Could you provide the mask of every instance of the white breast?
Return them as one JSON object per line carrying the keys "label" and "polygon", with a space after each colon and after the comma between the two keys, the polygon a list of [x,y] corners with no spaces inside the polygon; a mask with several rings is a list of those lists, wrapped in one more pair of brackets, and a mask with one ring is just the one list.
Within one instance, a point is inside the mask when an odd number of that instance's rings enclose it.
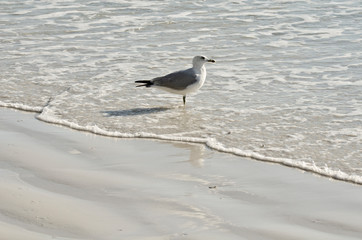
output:
{"label": "white breast", "polygon": [[202,87],[205,81],[206,77],[206,68],[203,66],[197,73],[196,71],[197,78],[197,82],[189,86],[185,89],[187,94],[188,93],[194,92],[196,91]]}

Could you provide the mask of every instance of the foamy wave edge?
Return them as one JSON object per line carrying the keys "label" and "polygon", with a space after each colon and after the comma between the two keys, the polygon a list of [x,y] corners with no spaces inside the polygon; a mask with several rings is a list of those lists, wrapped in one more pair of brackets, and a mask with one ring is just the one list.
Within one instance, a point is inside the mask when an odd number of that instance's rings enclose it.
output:
{"label": "foamy wave edge", "polygon": [[322,168],[313,164],[308,163],[285,158],[277,158],[265,156],[251,151],[246,151],[235,148],[229,148],[224,146],[213,138],[207,138],[184,137],[168,135],[159,135],[151,133],[140,132],[136,133],[123,133],[115,131],[113,132],[102,129],[95,125],[91,126],[82,126],[78,124],[40,114],[36,118],[42,121],[54,124],[65,126],[76,130],[89,132],[95,134],[109,137],[126,138],[139,138],[172,141],[203,144],[212,149],[220,152],[232,154],[237,156],[250,158],[256,160],[280,164],[290,167],[299,169],[317,174],[323,176],[339,180],[362,185],[362,177],[355,175],[349,175],[341,171],[337,171],[330,169],[327,167]]}
{"label": "foamy wave edge", "polygon": [[224,146],[213,138],[206,138],[184,137],[168,135],[159,135],[151,133],[140,132],[136,133],[123,133],[115,131],[109,131],[102,129],[95,125],[91,126],[82,126],[76,123],[71,122],[53,117],[43,114],[44,108],[38,107],[32,107],[21,104],[3,104],[0,100],[0,106],[5,107],[19,109],[17,110],[29,111],[39,113],[36,117],[38,120],[49,123],[64,126],[75,130],[93,133],[94,134],[110,137],[125,138],[140,138],[182,142],[203,144],[212,149],[220,152],[232,154],[237,156],[249,158],[260,161],[275,163],[313,173],[326,177],[332,178],[333,179],[362,185],[362,177],[357,175],[349,175],[339,170],[338,171],[330,169],[326,166],[322,168],[317,165],[286,158],[277,158],[265,156],[255,152],[242,150],[237,148],[229,148]]}
{"label": "foamy wave edge", "polygon": [[41,113],[43,109],[43,107],[34,106],[30,106],[19,103],[8,103],[0,101],[0,107],[11,108],[23,111],[33,112],[37,113]]}

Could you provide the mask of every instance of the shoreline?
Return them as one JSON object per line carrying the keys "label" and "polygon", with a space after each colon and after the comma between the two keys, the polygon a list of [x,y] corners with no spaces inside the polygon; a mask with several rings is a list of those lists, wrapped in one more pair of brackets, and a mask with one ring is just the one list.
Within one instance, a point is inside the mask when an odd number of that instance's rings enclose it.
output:
{"label": "shoreline", "polygon": [[278,158],[261,155],[255,152],[245,151],[238,149],[225,147],[217,142],[212,141],[202,138],[179,137],[177,138],[164,135],[157,135],[150,133],[146,133],[140,132],[135,134],[115,132],[112,132],[98,128],[98,126],[82,126],[71,122],[50,118],[46,116],[41,116],[42,111],[37,107],[35,108],[23,105],[15,104],[16,105],[0,103],[0,107],[24,112],[35,113],[35,118],[40,121],[50,124],[57,125],[74,130],[97,135],[97,136],[125,139],[142,139],[160,141],[177,142],[194,144],[192,143],[202,144],[214,151],[229,154],[243,158],[250,158],[250,159],[262,162],[278,164],[283,166],[309,172],[315,174],[328,178],[358,185],[362,185],[362,176],[356,175],[351,175],[339,170],[334,170],[327,167],[322,167],[309,163],[286,158]]}
{"label": "shoreline", "polygon": [[39,121],[30,113],[0,108],[0,148],[1,152],[0,175],[0,231],[6,239],[81,239],[359,239],[362,234],[362,217],[358,213],[362,211],[362,191],[359,185],[334,180],[299,170],[265,162],[258,161],[211,150],[202,144],[141,139],[126,139],[105,137],[49,124]]}

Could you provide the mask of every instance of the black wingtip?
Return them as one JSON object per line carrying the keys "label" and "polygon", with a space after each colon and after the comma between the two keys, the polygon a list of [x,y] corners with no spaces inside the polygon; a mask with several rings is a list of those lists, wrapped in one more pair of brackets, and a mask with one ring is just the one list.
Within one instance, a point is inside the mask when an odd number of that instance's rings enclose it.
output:
{"label": "black wingtip", "polygon": [[149,80],[137,80],[139,81],[135,81],[135,83],[141,83],[141,85],[137,85],[136,87],[143,87],[141,86],[149,87],[153,85],[153,82]]}

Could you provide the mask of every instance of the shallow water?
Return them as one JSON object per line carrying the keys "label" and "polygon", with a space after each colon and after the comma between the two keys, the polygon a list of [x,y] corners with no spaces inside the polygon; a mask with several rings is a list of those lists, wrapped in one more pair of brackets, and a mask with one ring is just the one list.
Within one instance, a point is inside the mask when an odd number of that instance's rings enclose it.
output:
{"label": "shallow water", "polygon": [[[362,6],[360,1],[222,1],[101,1],[50,1],[0,1],[0,8],[0,105],[39,112],[39,119],[101,134],[119,137],[150,137],[183,141],[202,142],[215,149],[263,160],[274,161],[350,181],[362,183]],[[205,85],[197,94],[188,96],[186,109],[182,104],[182,97],[157,90],[135,88],[134,80],[148,79],[190,67],[192,56],[203,54],[216,60],[215,64],[206,65],[208,74]]]}

